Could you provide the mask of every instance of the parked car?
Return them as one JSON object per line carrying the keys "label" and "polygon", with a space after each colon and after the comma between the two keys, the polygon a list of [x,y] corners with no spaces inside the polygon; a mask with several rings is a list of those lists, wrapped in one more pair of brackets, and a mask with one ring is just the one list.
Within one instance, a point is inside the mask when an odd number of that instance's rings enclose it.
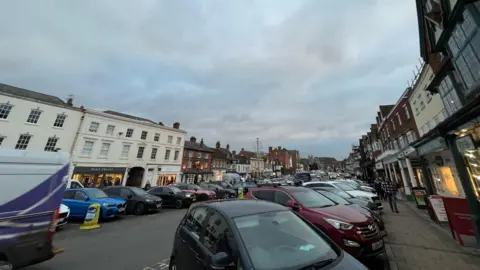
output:
{"label": "parked car", "polygon": [[158,186],[146,191],[150,194],[159,197],[163,200],[162,207],[175,207],[179,209],[190,206],[196,200],[194,192],[183,191],[177,187],[173,186],[167,187],[169,186]]}
{"label": "parked car", "polygon": [[99,189],[95,188],[84,188],[80,189],[67,189],[64,193],[63,199],[62,203],[70,208],[70,218],[84,219],[86,215],[89,206],[94,203],[98,203],[100,206],[100,219],[109,219],[125,213],[127,203],[124,199],[118,198],[112,198],[108,196],[105,192]]}
{"label": "parked car", "polygon": [[376,214],[380,214],[380,212],[377,205],[369,200],[355,197],[344,191],[338,188],[332,187],[314,187],[311,189],[316,190],[325,190],[333,193],[354,204],[356,204],[367,208],[372,211],[378,213]]}
{"label": "parked car", "polygon": [[232,189],[234,189],[238,196],[239,194],[239,190],[241,187],[244,191],[244,193],[246,188],[248,191],[248,188],[257,187],[257,184],[254,182],[248,182],[250,181],[245,182],[241,181],[242,182],[238,182],[233,185]]}
{"label": "parked car", "polygon": [[67,224],[70,213],[70,211],[69,207],[63,204],[61,204],[59,210],[59,218],[58,220],[57,227],[61,227],[66,224]]}
{"label": "parked car", "polygon": [[162,207],[162,199],[148,193],[144,190],[138,187],[111,186],[103,189],[110,197],[121,198],[127,201],[127,205],[126,210],[127,213],[132,213],[136,215],[141,215],[149,212],[156,211]]}
{"label": "parked car", "polygon": [[359,258],[374,257],[384,251],[384,245],[382,237],[372,217],[367,216],[345,205],[338,205],[329,199],[315,191],[309,188],[301,187],[282,186],[276,187],[251,188],[244,198],[251,199],[260,199],[275,202],[291,208],[298,214],[315,225],[329,236],[333,240],[346,251],[353,256]]}
{"label": "parked car", "polygon": [[312,188],[313,187],[323,187],[338,188],[346,192],[355,197],[364,199],[371,202],[376,204],[379,209],[382,210],[383,208],[382,202],[376,194],[360,190],[354,188],[349,184],[344,181],[321,181],[317,182],[305,183],[304,186]]}
{"label": "parked car", "polygon": [[372,217],[378,228],[382,231],[386,228],[383,221],[378,213],[370,210],[369,208],[352,203],[333,193],[325,190],[318,189],[314,190],[318,192],[322,195],[326,197],[336,203],[340,205],[345,205],[351,207],[355,209],[361,213],[366,215]]}
{"label": "parked car", "polygon": [[224,188],[219,185],[213,183],[207,182],[202,182],[201,184],[200,182],[200,187],[207,190],[211,190],[215,192],[216,196],[216,198],[228,199],[229,198],[235,198],[237,194],[235,191],[236,190]]}
{"label": "parked car", "polygon": [[372,187],[369,186],[365,183],[359,180],[351,179],[350,179],[343,180],[347,182],[348,182],[351,186],[358,190],[366,191],[367,192],[376,193],[376,190]]}
{"label": "parked car", "polygon": [[201,201],[212,200],[217,198],[215,192],[213,191],[204,189],[197,185],[191,184],[176,183],[176,184],[171,185],[178,188],[183,191],[194,193],[196,198],[196,201]]}
{"label": "parked car", "polygon": [[295,214],[287,208],[277,204],[262,201],[244,200],[232,200],[228,201],[217,201],[194,204],[182,220],[176,231],[170,261],[169,269],[304,269],[361,270],[368,269],[359,262],[346,253],[315,226]]}
{"label": "parked car", "polygon": [[233,185],[230,183],[226,181],[210,181],[207,183],[211,183],[219,185],[224,188],[227,189],[232,189]]}

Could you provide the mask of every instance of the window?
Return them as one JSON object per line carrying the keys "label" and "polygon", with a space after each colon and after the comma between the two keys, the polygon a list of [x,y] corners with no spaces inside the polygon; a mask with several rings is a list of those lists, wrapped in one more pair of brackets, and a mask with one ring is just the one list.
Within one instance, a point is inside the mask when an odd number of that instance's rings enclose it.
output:
{"label": "window", "polygon": [[99,123],[97,122],[91,122],[89,129],[89,132],[93,132],[95,133],[97,132],[99,127]]}
{"label": "window", "polygon": [[426,91],[427,103],[428,103],[432,100],[432,96],[429,91]]}
{"label": "window", "polygon": [[274,202],[275,200],[275,194],[274,196],[275,190],[255,190],[257,191],[252,191],[253,196],[261,200],[264,200]]}
{"label": "window", "polygon": [[412,131],[408,131],[407,134],[407,140],[409,144],[413,143],[414,141],[413,133]]}
{"label": "window", "polygon": [[108,125],[106,130],[106,134],[109,135],[113,135],[115,128],[116,127],[112,125]]}
{"label": "window", "polygon": [[144,140],[148,137],[147,136],[148,132],[146,131],[142,131],[141,135],[141,139]]}
{"label": "window", "polygon": [[206,152],[204,156],[206,160],[207,159],[209,158],[209,154],[207,153]]}
{"label": "window", "polygon": [[177,161],[179,156],[179,152],[181,151],[175,151],[174,158],[175,161]]}
{"label": "window", "polygon": [[188,151],[188,157],[191,158],[193,157],[193,152],[192,151]]}
{"label": "window", "polygon": [[176,141],[177,145],[180,145],[182,140],[182,138],[181,137],[177,137],[177,143]]}
{"label": "window", "polygon": [[33,135],[25,134],[21,134],[19,138],[15,147],[15,149],[22,150],[28,149],[27,148],[27,147],[32,136]]}
{"label": "window", "polygon": [[152,148],[151,156],[150,159],[155,160],[156,158],[157,150],[159,149],[155,148]]}
{"label": "window", "polygon": [[126,137],[129,138],[131,138],[133,135],[134,130],[130,128],[128,128],[126,133]]}
{"label": "window", "polygon": [[164,158],[165,160],[169,160],[171,150],[167,149],[165,153],[165,157]]}
{"label": "window", "polygon": [[402,124],[401,117],[399,113],[396,114],[398,119],[399,125],[400,127]]}
{"label": "window", "polygon": [[393,118],[391,121],[392,129],[395,130],[395,128],[396,130],[395,125]]}
{"label": "window", "polygon": [[275,194],[275,202],[285,206],[287,206],[287,202],[291,200],[293,200],[288,194],[282,191],[276,191]]}
{"label": "window", "polygon": [[27,122],[30,123],[34,123],[34,124],[38,123],[38,121],[42,113],[42,111],[38,109],[32,109],[27,119]]}
{"label": "window", "polygon": [[212,214],[210,215],[206,224],[205,225],[205,230],[203,239],[203,243],[207,249],[211,251],[214,254],[221,252],[224,252],[230,255],[233,255],[233,250],[229,243],[228,237],[230,230],[227,222],[220,214],[215,211],[211,210]]}
{"label": "window", "polygon": [[122,158],[128,158],[129,153],[131,146],[127,144],[124,144],[122,148],[121,157]]}
{"label": "window", "polygon": [[203,227],[203,223],[205,220],[207,216],[207,209],[203,207],[196,207],[191,210],[188,214],[184,224],[185,228],[190,232],[194,234],[198,239],[199,237]]}
{"label": "window", "polygon": [[160,134],[159,133],[155,133],[154,136],[154,141],[157,141],[158,143],[160,136]]}
{"label": "window", "polygon": [[93,148],[94,142],[92,141],[85,141],[84,146],[82,150],[82,153],[80,153],[84,156],[90,156],[91,152]]}
{"label": "window", "polygon": [[425,109],[425,105],[423,101],[420,102],[420,107],[422,111]]}
{"label": "window", "polygon": [[79,190],[75,191],[74,195],[73,200],[85,201],[88,197],[87,196],[83,191],[77,191]]}
{"label": "window", "polygon": [[8,103],[0,104],[0,119],[7,119],[10,113],[13,106]]}
{"label": "window", "polygon": [[59,138],[55,137],[52,137],[48,138],[46,145],[44,149],[44,151],[51,151],[51,152],[55,151],[57,142],[58,142]]}
{"label": "window", "polygon": [[110,146],[110,143],[102,143],[102,146],[100,152],[100,157],[107,157],[108,155],[109,150]]}
{"label": "window", "polygon": [[188,161],[187,169],[188,168],[192,168],[192,161]]}
{"label": "window", "polygon": [[449,75],[447,75],[440,83],[438,89],[446,110],[448,116],[452,115],[454,113],[460,108],[461,108],[461,103],[456,92],[452,81]]}
{"label": "window", "polygon": [[0,136],[0,146],[1,146],[5,138],[4,136]]}
{"label": "window", "polygon": [[172,143],[173,139],[173,136],[168,136],[168,143]]}
{"label": "window", "polygon": [[143,158],[143,154],[144,154],[145,147],[141,146],[138,148],[137,157],[138,158],[140,159]]}
{"label": "window", "polygon": [[54,127],[63,127],[64,124],[66,120],[67,116],[67,115],[63,113],[61,114],[57,114],[57,116],[54,122]]}

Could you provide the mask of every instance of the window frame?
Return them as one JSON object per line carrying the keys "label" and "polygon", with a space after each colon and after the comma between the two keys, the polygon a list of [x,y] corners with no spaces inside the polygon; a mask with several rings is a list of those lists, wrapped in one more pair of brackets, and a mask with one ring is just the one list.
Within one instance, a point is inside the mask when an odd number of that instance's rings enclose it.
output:
{"label": "window frame", "polygon": [[53,124],[53,127],[58,128],[63,128],[65,124],[67,117],[68,117],[67,114],[63,113],[58,113],[60,114],[57,114],[56,118]]}
{"label": "window frame", "polygon": [[[49,152],[55,152],[55,149],[57,149],[56,145],[57,145],[59,138],[55,136],[51,137],[50,136],[47,140],[47,142],[44,148],[44,151]],[[54,144],[51,143],[51,139],[53,141],[54,139]]]}
{"label": "window frame", "polygon": [[[92,121],[92,123],[91,121],[88,129],[88,132],[97,133],[99,128],[100,128],[100,123],[98,122]],[[96,124],[96,128],[93,129],[93,128]]]}
{"label": "window frame", "polygon": [[143,157],[145,150],[146,147],[144,146],[139,146],[137,150],[137,156],[136,154],[137,159],[143,159]]}
{"label": "window frame", "polygon": [[[81,155],[84,156],[91,156],[91,154],[92,154],[95,143],[93,140],[85,140],[81,151]],[[87,154],[85,154],[85,146],[88,144],[86,143],[91,143],[92,148],[91,146],[89,153]]]}
{"label": "window frame", "polygon": [[7,120],[14,106],[7,101],[6,103],[0,103],[0,120]]}
{"label": "window frame", "polygon": [[[27,133],[25,134],[20,134],[20,135],[17,141],[15,148],[17,150],[25,150],[27,149],[33,135]],[[22,145],[21,142],[22,137],[27,137],[22,141]],[[24,142],[26,139],[26,145]]]}
{"label": "window frame", "polygon": [[[27,118],[26,123],[33,124],[38,124],[40,118],[43,112],[40,108],[36,108],[38,109],[31,109],[31,110]],[[37,113],[39,114],[36,114]]]}

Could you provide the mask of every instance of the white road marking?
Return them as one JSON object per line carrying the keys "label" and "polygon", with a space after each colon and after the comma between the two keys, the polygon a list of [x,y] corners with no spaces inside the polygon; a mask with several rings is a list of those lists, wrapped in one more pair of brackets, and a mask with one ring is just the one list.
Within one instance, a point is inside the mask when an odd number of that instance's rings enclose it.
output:
{"label": "white road marking", "polygon": [[163,270],[168,269],[169,265],[170,259],[168,258],[154,264],[146,267],[141,270]]}

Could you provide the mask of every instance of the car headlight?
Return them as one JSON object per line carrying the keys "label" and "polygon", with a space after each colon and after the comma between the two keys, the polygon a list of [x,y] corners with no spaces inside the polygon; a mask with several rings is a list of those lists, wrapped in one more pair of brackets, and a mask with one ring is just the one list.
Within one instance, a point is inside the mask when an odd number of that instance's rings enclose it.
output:
{"label": "car headlight", "polygon": [[103,203],[103,207],[108,207],[110,205],[107,203]]}
{"label": "car headlight", "polygon": [[192,195],[193,194],[187,193],[185,196],[185,197],[190,198]]}
{"label": "car headlight", "polygon": [[352,224],[340,221],[334,219],[324,218],[324,220],[337,229],[345,230],[349,230],[353,229],[354,226]]}
{"label": "car headlight", "polygon": [[150,199],[149,199],[144,200],[148,203],[153,203],[154,201]]}

